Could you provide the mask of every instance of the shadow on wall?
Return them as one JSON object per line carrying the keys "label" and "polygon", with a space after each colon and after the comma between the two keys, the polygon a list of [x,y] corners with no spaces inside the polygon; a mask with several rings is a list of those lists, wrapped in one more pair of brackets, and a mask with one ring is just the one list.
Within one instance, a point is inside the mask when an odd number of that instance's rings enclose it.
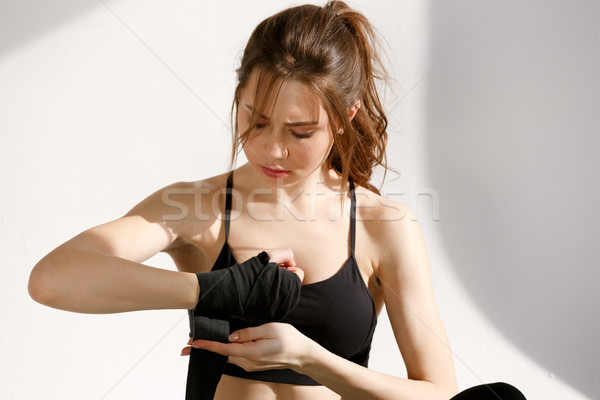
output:
{"label": "shadow on wall", "polygon": [[52,29],[90,9],[103,5],[96,1],[61,0],[57,2],[51,1],[29,0],[21,1],[4,1],[0,2],[0,15],[2,15],[2,24],[0,24],[0,57],[11,49],[16,48]]}
{"label": "shadow on wall", "polygon": [[598,109],[600,102],[600,20],[600,5],[593,1],[577,1],[577,8],[569,1],[501,1],[485,18],[480,19],[497,1],[476,1],[430,2],[432,32],[430,65],[434,64],[474,25],[479,22],[443,59],[429,75],[427,145],[432,184],[440,194],[440,226],[449,253],[465,288],[493,324],[520,349],[558,377],[591,398],[600,398],[600,387],[597,380],[597,361],[600,357],[600,320],[597,308],[597,287],[600,281],[599,243],[600,163],[597,154],[600,144],[600,120]]}

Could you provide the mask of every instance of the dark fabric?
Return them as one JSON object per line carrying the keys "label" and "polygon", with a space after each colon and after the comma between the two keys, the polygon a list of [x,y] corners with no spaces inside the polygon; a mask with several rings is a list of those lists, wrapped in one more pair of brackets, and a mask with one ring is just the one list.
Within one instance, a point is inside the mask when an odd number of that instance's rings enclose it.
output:
{"label": "dark fabric", "polygon": [[[227,357],[222,355],[201,349],[192,348],[189,361],[186,391],[186,400],[212,400],[227,361]],[[189,309],[191,332],[191,337],[198,339],[202,339],[226,342],[230,331],[229,322],[224,320],[212,319],[201,316],[194,316],[193,311]]]}
{"label": "dark fabric", "polygon": [[500,382],[480,385],[464,390],[453,397],[449,400],[526,400],[525,396],[516,388],[508,383]]}
{"label": "dark fabric", "polygon": [[283,319],[297,304],[300,296],[301,284],[300,278],[294,273],[281,267],[276,263],[270,262],[264,265],[259,257],[255,256],[242,263],[237,263],[230,267],[205,273],[196,273],[200,287],[200,295],[193,315],[202,315],[210,318],[223,319],[235,318],[253,324],[260,324]]}
{"label": "dark fabric", "polygon": [[[298,304],[281,322],[290,323],[302,333],[315,341],[331,352],[363,366],[367,367],[372,339],[377,320],[374,302],[360,273],[354,256],[355,240],[356,201],[353,181],[349,180],[351,201],[349,238],[350,256],[333,277],[315,283],[302,285]],[[248,372],[233,364],[226,364],[224,374],[248,379],[299,385],[321,385],[312,378],[289,369],[284,369]],[[225,242],[213,270],[233,265],[236,261],[227,240],[230,228],[228,215],[231,207],[231,193],[233,186],[233,178],[231,174],[228,178],[227,189],[225,229],[226,235]],[[232,331],[245,328],[253,325],[244,321],[232,319],[230,322]]]}
{"label": "dark fabric", "polygon": [[320,386],[321,384],[310,377],[306,375],[298,373],[290,369],[277,369],[261,371],[253,371],[249,372],[234,364],[227,363],[222,374],[241,378],[266,382],[282,383],[294,385],[309,386]]}

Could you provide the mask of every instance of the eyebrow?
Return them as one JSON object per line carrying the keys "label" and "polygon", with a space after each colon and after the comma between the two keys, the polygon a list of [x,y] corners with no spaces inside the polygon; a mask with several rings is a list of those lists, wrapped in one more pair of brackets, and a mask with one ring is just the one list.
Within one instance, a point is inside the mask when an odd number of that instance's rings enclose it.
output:
{"label": "eyebrow", "polygon": [[[305,126],[318,125],[318,121],[300,121],[296,122],[293,122],[285,123],[285,125],[290,126]],[[243,103],[243,107],[247,109],[247,111],[252,112],[253,110],[252,106]],[[269,120],[269,118],[261,114],[259,118]]]}

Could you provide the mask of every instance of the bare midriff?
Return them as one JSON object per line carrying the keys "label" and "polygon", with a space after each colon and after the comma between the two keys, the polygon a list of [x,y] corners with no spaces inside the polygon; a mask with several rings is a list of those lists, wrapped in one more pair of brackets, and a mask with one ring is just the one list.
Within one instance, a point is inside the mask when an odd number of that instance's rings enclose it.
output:
{"label": "bare midriff", "polygon": [[342,400],[339,395],[324,386],[307,386],[268,382],[244,379],[227,375],[223,375],[221,379],[214,400],[228,400],[232,399],[247,400]]}

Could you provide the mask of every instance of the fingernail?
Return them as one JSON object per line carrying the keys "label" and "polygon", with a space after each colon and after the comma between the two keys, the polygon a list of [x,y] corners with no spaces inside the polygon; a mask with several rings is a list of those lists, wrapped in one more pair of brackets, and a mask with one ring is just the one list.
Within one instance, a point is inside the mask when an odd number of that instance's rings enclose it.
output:
{"label": "fingernail", "polygon": [[239,334],[237,333],[233,333],[228,337],[229,341],[233,342],[238,340],[239,338]]}

